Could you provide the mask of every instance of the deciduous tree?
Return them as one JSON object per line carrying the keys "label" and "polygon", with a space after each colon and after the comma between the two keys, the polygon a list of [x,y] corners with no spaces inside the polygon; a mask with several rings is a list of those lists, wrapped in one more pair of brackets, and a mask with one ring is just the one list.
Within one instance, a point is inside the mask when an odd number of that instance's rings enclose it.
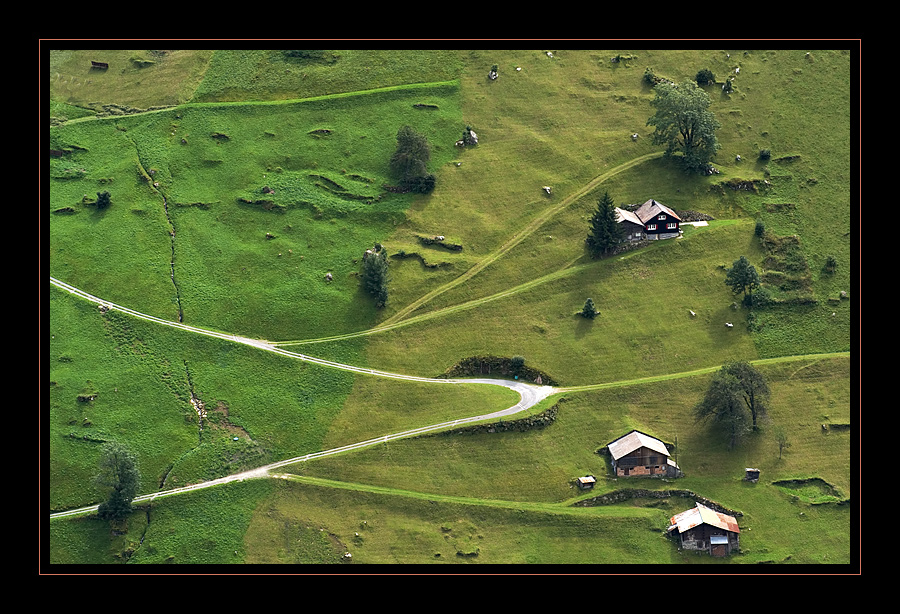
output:
{"label": "deciduous tree", "polygon": [[732,267],[728,269],[725,280],[725,284],[729,286],[735,294],[739,293],[743,293],[746,298],[750,294],[750,299],[745,299],[750,304],[752,304],[752,292],[760,287],[760,278],[754,266],[749,263],[745,256],[741,256],[738,260],[734,261]]}
{"label": "deciduous tree", "polygon": [[388,272],[388,262],[385,248],[380,244],[375,244],[374,248],[366,251],[363,258],[363,271],[362,278],[365,290],[375,297],[375,303],[376,307],[381,308],[385,306],[388,298],[387,286],[389,281]]}
{"label": "deciduous tree", "polygon": [[752,419],[752,427],[755,431],[758,427],[758,421],[767,414],[767,408],[770,396],[770,390],[763,374],[746,361],[728,362],[722,367],[722,371],[733,376],[737,380],[741,395]]}
{"label": "deciduous tree", "polygon": [[665,155],[669,156],[676,152],[680,152],[686,168],[692,171],[706,171],[719,148],[715,132],[721,126],[709,108],[710,102],[708,94],[693,81],[686,81],[679,84],[663,81],[654,87],[655,98],[650,103],[656,110],[655,114],[647,120],[647,125],[656,127],[651,139],[654,144],[666,146]]}
{"label": "deciduous tree", "polygon": [[108,500],[100,505],[98,509],[98,514],[102,519],[117,520],[125,518],[131,511],[131,505],[140,485],[140,474],[138,469],[135,455],[125,445],[113,441],[105,443],[101,451],[100,470],[95,479],[97,484],[102,487],[111,489]]}
{"label": "deciduous tree", "polygon": [[427,164],[430,159],[430,146],[426,138],[407,125],[399,130],[397,136],[397,147],[390,161],[390,169],[403,188],[424,194],[433,190],[435,183],[434,175],[427,173]]}
{"label": "deciduous tree", "polygon": [[750,429],[750,418],[749,413],[741,397],[739,381],[732,375],[721,370],[714,373],[703,399],[695,406],[694,411],[695,418],[699,421],[710,421],[716,426],[720,428],[727,437],[729,442],[729,449],[733,449],[736,444]]}
{"label": "deciduous tree", "polygon": [[782,427],[778,427],[775,432],[775,436],[776,442],[778,446],[779,452],[779,458],[781,460],[783,451],[791,446],[786,433]]}

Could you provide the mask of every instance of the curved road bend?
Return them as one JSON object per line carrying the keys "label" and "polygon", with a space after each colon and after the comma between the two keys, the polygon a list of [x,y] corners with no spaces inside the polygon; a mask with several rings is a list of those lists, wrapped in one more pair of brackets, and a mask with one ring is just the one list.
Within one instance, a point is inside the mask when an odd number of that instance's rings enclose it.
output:
{"label": "curved road bend", "polygon": [[[479,384],[503,386],[520,393],[520,401],[509,408],[482,415],[459,419],[383,436],[330,450],[307,454],[267,465],[245,472],[194,485],[139,496],[134,499],[134,503],[150,501],[156,498],[174,495],[235,481],[268,477],[271,470],[302,461],[311,460],[394,440],[474,422],[516,414],[533,406],[556,392],[552,386],[539,386],[517,381],[490,379],[440,379],[404,375],[338,363],[276,348],[267,342],[190,326],[143,314],[96,297],[51,277],[51,284],[82,298],[138,318],[187,331],[252,346],[256,348],[324,366],[363,374],[402,380],[447,384]],[[98,504],[52,514],[50,518],[56,518],[93,512],[97,510]]]}

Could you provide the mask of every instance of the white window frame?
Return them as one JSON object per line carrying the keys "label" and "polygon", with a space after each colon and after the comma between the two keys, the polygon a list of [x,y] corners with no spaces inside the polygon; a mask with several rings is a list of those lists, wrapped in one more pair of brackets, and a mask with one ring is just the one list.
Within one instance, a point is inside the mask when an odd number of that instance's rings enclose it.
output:
{"label": "white window frame", "polygon": [[656,230],[657,226],[656,224],[648,224],[648,226],[647,230],[649,231]]}
{"label": "white window frame", "polygon": [[666,219],[666,215],[665,214],[661,214],[656,218],[659,220],[664,220]]}
{"label": "white window frame", "polygon": [[669,222],[668,224],[667,222],[667,229],[676,229],[677,227],[677,223],[673,222]]}

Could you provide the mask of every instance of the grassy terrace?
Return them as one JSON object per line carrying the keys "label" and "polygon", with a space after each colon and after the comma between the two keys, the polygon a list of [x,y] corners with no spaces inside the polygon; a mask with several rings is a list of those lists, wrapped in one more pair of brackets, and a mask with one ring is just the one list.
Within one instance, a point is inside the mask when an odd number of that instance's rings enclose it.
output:
{"label": "grassy terrace", "polygon": [[[50,564],[306,563],[383,564],[850,564],[854,561],[853,462],[858,436],[851,331],[855,324],[851,144],[852,54],[846,51],[735,50],[483,51],[335,51],[297,60],[276,51],[132,51],[51,51],[49,148],[66,153],[49,159],[45,184],[49,275],[92,294],[158,318],[247,337],[339,363],[432,378],[472,355],[518,356],[559,382],[560,390],[529,413],[558,404],[558,419],[549,427],[522,432],[433,435],[391,442],[279,469],[282,479],[251,480],[153,501],[114,529],[94,516],[52,520],[47,531]],[[52,287],[43,295],[49,310],[46,398],[49,512],[103,502],[106,493],[92,483],[102,441],[120,440],[137,453],[144,494],[200,482],[394,432],[507,408],[519,398],[508,389],[471,385],[452,388],[352,374],[110,312]],[[642,80],[645,67],[671,80],[691,79],[703,67],[735,82],[735,94],[707,88],[720,128],[716,176],[686,176],[649,138],[652,91]],[[588,218],[605,190],[620,206],[653,198],[679,211],[696,211],[714,218],[707,227],[685,227],[683,237],[594,261],[583,250]],[[723,561],[681,551],[662,534],[669,517],[693,505],[686,497],[635,499],[609,506],[573,507],[580,500],[628,487],[689,490],[740,513],[742,553]],[[773,388],[768,420],[736,448],[690,415],[716,369],[727,360],[753,360]],[[634,427],[677,445],[686,476],[674,482],[612,480],[599,448]],[[388,163],[403,124],[427,136],[438,187],[430,195],[394,194]],[[756,266],[777,303],[756,312],[756,326],[724,283],[725,268],[743,254]],[[359,284],[362,254],[378,241],[389,251],[389,304],[379,311]],[[454,252],[418,241],[440,233],[464,248]],[[580,493],[571,480],[589,473],[599,477],[594,492]],[[480,135],[476,148],[454,147],[467,124]],[[601,314],[591,322],[576,314],[589,296]],[[104,189],[113,196],[110,208],[98,211],[93,200]],[[791,445],[779,458],[775,429],[783,428]],[[742,481],[745,467],[762,469],[757,485]],[[109,71],[90,70],[91,59],[109,61]],[[757,220],[766,228],[765,241],[755,235]],[[486,79],[494,63],[501,77]]]}

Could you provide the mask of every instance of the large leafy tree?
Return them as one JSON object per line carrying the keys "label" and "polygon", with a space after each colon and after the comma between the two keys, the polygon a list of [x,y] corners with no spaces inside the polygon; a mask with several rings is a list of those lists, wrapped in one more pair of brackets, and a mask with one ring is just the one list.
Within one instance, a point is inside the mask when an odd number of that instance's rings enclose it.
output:
{"label": "large leafy tree", "polygon": [[595,211],[590,220],[590,229],[586,241],[587,249],[594,258],[609,252],[622,239],[622,226],[617,222],[613,200],[607,191],[599,202]]}
{"label": "large leafy tree", "polygon": [[729,286],[735,294],[743,293],[746,298],[749,294],[751,297],[747,302],[752,303],[752,292],[760,287],[760,278],[754,266],[749,263],[745,256],[741,256],[738,260],[734,261],[732,267],[726,272],[725,284]]}
{"label": "large leafy tree", "polygon": [[110,495],[106,502],[99,505],[98,514],[102,519],[120,520],[126,517],[131,511],[131,505],[140,485],[140,474],[138,469],[135,455],[127,447],[120,443],[112,441],[106,443],[101,450],[100,469],[95,481],[99,486],[110,489]]}
{"label": "large leafy tree", "polygon": [[390,169],[403,188],[422,193],[430,192],[435,187],[434,175],[427,173],[427,164],[430,159],[430,146],[425,136],[418,133],[407,124],[399,130],[397,136],[397,147],[390,160]]}
{"label": "large leafy tree", "polygon": [[652,143],[666,145],[665,155],[669,156],[676,152],[680,152],[686,168],[692,171],[705,171],[720,147],[715,133],[720,126],[713,113],[709,110],[710,100],[708,94],[693,81],[686,81],[679,84],[663,81],[654,87],[655,98],[650,102],[657,112],[647,121],[647,125],[656,127],[652,136]]}
{"label": "large leafy tree", "polygon": [[758,420],[767,414],[767,408],[770,396],[770,390],[762,373],[745,361],[729,362],[722,367],[722,371],[731,375],[736,379],[739,385],[739,391],[752,418],[752,428],[757,430]]}
{"label": "large leafy tree", "polygon": [[758,421],[766,415],[770,391],[764,376],[746,361],[728,362],[713,375],[703,399],[694,407],[694,414],[698,421],[710,421],[722,428],[729,438],[729,444],[732,449],[739,439],[748,431],[757,429]]}
{"label": "large leafy tree", "polygon": [[750,417],[742,397],[740,384],[735,376],[720,369],[713,375],[704,397],[694,408],[694,416],[699,421],[711,422],[716,426],[727,436],[729,443],[729,448],[733,449],[736,444],[750,429]]}

